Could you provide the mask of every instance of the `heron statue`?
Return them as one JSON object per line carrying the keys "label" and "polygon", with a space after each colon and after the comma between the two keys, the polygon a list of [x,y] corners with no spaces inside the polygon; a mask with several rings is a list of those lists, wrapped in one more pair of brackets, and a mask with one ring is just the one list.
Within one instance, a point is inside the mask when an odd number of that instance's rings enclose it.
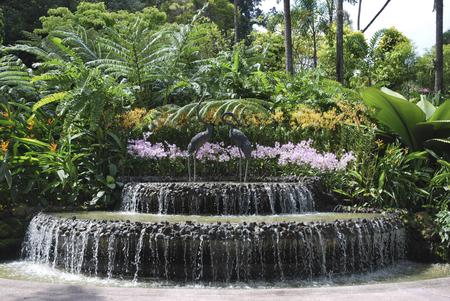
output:
{"label": "heron statue", "polygon": [[187,149],[188,155],[188,173],[189,183],[191,180],[191,172],[190,161],[191,155],[193,158],[193,181],[196,182],[196,156],[199,149],[206,143],[210,140],[213,135],[214,131],[214,125],[206,123],[202,120],[199,114],[199,108],[203,100],[202,98],[196,107],[196,113],[198,120],[205,124],[207,128],[206,130],[196,134],[191,140],[189,144]]}
{"label": "heron statue", "polygon": [[238,147],[240,156],[239,161],[239,179],[242,183],[242,160],[244,156],[246,160],[244,178],[244,182],[247,182],[248,162],[249,158],[251,158],[252,146],[248,138],[243,132],[236,128],[236,125],[226,119],[227,116],[231,117],[237,125],[241,125],[240,124],[234,113],[230,112],[226,112],[221,115],[222,122],[230,127],[229,133],[229,137],[234,144]]}

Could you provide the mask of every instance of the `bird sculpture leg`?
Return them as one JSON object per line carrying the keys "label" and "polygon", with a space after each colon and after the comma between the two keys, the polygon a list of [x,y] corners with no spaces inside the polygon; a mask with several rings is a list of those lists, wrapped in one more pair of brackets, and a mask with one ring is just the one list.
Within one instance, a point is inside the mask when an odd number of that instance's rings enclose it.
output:
{"label": "bird sculpture leg", "polygon": [[240,154],[239,161],[239,182],[242,182],[242,153],[240,149],[239,150],[239,156]]}
{"label": "bird sculpture leg", "polygon": [[188,156],[187,160],[188,170],[188,182],[191,182],[191,174],[190,159],[191,155],[189,153]]}
{"label": "bird sculpture leg", "polygon": [[193,156],[193,181],[196,182],[196,160],[197,152],[195,152]]}
{"label": "bird sculpture leg", "polygon": [[244,178],[244,182],[247,182],[247,178],[248,166],[248,161],[250,160],[246,159],[245,169]]}

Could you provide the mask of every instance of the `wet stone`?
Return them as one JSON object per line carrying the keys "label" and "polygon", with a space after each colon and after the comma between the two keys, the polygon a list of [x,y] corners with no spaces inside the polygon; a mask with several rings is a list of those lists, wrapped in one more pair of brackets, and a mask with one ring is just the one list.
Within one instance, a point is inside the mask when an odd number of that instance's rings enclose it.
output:
{"label": "wet stone", "polygon": [[218,223],[207,224],[185,223],[168,223],[112,222],[78,219],[74,220],[46,214],[39,214],[31,221],[24,245],[24,255],[28,260],[41,263],[53,264],[67,271],[110,277],[153,277],[167,280],[188,281],[230,281],[295,279],[329,275],[358,273],[383,267],[401,260],[405,255],[405,232],[402,220],[394,215],[388,215],[377,218],[361,220],[341,220],[329,222],[303,223],[290,222],[274,223],[259,223],[253,222],[244,224]]}

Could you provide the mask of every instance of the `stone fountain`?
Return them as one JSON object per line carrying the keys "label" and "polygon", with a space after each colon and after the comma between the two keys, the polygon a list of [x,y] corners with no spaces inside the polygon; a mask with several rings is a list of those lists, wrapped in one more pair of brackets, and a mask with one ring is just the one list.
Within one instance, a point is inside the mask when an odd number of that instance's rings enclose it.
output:
{"label": "stone fountain", "polygon": [[23,250],[27,260],[46,264],[72,272],[114,278],[127,278],[141,281],[148,278],[186,282],[207,282],[214,281],[227,282],[257,280],[309,279],[319,276],[368,272],[395,263],[405,256],[405,231],[401,220],[396,214],[364,213],[321,213],[315,211],[316,198],[312,187],[300,181],[280,183],[182,182],[129,182],[123,189],[122,212],[41,213],[34,218],[29,227]]}
{"label": "stone fountain", "polygon": [[[312,182],[304,181],[257,182],[249,183],[221,182],[147,182],[131,181],[123,187],[121,211],[114,213],[103,212],[59,213],[41,213],[31,221],[23,248],[23,253],[27,260],[57,267],[73,273],[83,273],[111,278],[128,278],[136,281],[147,278],[171,280],[182,282],[225,282],[259,280],[310,279],[314,277],[367,272],[392,264],[403,258],[405,253],[405,231],[400,218],[395,214],[373,214],[321,213],[315,211],[320,200],[313,192]],[[230,138],[248,159],[251,150],[251,143],[243,133],[230,124]],[[189,146],[189,156],[194,156],[194,176],[195,180],[195,156],[199,148],[211,138],[213,131],[209,129],[194,136]]]}

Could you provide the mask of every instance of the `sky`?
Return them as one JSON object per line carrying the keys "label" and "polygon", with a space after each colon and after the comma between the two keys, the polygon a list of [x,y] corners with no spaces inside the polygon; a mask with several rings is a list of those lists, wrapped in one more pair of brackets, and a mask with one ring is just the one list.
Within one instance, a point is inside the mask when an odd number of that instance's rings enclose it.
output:
{"label": "sky", "polygon": [[[378,30],[384,28],[394,26],[412,40],[418,53],[421,54],[427,49],[431,48],[435,42],[435,15],[433,11],[433,6],[434,0],[392,0],[382,13],[366,32],[365,34],[368,39]],[[361,27],[364,28],[383,5],[386,0],[366,0],[362,2]],[[344,3],[344,9],[349,13],[353,23],[353,27],[356,28],[358,6]],[[450,28],[450,0],[444,0],[444,31]],[[262,0],[262,11],[266,11],[275,6],[278,10],[282,10],[282,0],[278,5],[276,0]],[[296,0],[291,0],[292,3]]]}

